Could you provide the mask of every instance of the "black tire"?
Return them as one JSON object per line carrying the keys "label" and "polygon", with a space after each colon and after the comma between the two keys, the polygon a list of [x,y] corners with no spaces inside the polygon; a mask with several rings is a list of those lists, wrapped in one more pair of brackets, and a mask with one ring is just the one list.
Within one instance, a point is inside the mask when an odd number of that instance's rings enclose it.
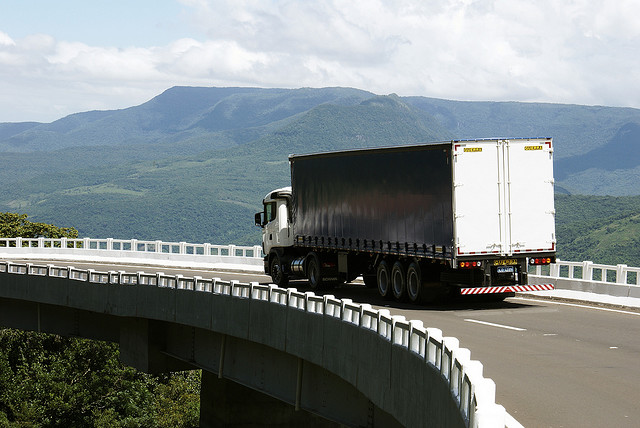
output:
{"label": "black tire", "polygon": [[410,263],[407,269],[406,279],[407,289],[407,293],[409,300],[413,303],[420,303],[422,295],[422,277],[421,270],[419,264],[414,261]]}
{"label": "black tire", "polygon": [[394,298],[398,301],[402,301],[406,299],[407,295],[407,288],[406,273],[404,265],[401,261],[397,260],[392,267],[391,276],[392,290]]}
{"label": "black tire", "polygon": [[376,275],[378,292],[383,298],[390,299],[393,295],[391,289],[391,271],[387,262],[388,261],[382,260],[378,266]]}
{"label": "black tire", "polygon": [[289,279],[288,275],[284,271],[284,267],[281,262],[280,256],[275,252],[271,254],[270,261],[270,275],[274,284],[280,287],[285,287],[288,285]]}
{"label": "black tire", "polygon": [[432,304],[444,299],[447,292],[441,280],[442,265],[431,263],[425,263],[421,264],[414,260],[408,265],[406,273],[407,289],[407,297],[412,303],[419,304]]}
{"label": "black tire", "polygon": [[324,285],[322,280],[321,271],[321,267],[319,258],[316,253],[310,253],[307,257],[306,264],[306,268],[307,278],[310,286],[312,290],[318,290],[322,289]]}

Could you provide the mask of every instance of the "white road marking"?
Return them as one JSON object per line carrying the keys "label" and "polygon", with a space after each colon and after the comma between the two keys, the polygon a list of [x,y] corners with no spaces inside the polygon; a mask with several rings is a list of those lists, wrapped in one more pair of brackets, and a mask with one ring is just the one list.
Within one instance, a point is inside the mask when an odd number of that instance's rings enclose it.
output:
{"label": "white road marking", "polygon": [[469,319],[465,319],[465,321],[494,327],[518,331],[526,331],[526,329],[510,326],[492,323],[484,321]]}
{"label": "white road marking", "polygon": [[640,316],[640,312],[634,312],[595,306],[584,305],[572,303],[560,302],[550,300],[542,299],[536,299],[520,297],[511,298],[513,299],[529,301],[559,305],[590,309],[624,314]]}

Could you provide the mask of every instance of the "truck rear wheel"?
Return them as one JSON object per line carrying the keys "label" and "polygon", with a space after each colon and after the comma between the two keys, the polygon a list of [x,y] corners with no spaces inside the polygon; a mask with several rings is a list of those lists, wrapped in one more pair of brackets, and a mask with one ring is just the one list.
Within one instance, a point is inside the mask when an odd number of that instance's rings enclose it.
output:
{"label": "truck rear wheel", "polygon": [[270,261],[270,270],[269,272],[272,279],[273,283],[281,287],[285,287],[288,285],[289,277],[285,274],[284,270],[284,266],[282,265],[280,256],[275,252],[271,254]]}
{"label": "truck rear wheel", "polygon": [[392,270],[392,289],[394,298],[398,301],[401,301],[405,299],[407,295],[407,286],[405,268],[402,262],[398,260],[394,264]]}
{"label": "truck rear wheel", "polygon": [[418,263],[414,261],[409,266],[407,270],[407,275],[406,279],[407,285],[407,293],[409,300],[413,303],[420,303],[422,292],[422,279],[421,270]]}
{"label": "truck rear wheel", "polygon": [[412,303],[421,304],[433,303],[438,297],[443,289],[439,279],[441,268],[433,264],[420,265],[417,261],[412,261],[407,268],[407,296]]}
{"label": "truck rear wheel", "polygon": [[384,260],[378,265],[377,272],[377,285],[380,296],[388,299],[392,297],[391,285],[390,276],[390,271],[388,263]]}

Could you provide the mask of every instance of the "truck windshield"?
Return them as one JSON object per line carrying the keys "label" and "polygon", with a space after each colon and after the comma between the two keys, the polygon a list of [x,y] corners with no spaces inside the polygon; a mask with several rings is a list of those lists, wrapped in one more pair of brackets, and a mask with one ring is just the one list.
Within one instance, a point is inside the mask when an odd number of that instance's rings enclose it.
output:
{"label": "truck windshield", "polygon": [[263,220],[267,223],[273,221],[276,217],[276,202],[270,202],[264,204],[265,214],[265,220]]}

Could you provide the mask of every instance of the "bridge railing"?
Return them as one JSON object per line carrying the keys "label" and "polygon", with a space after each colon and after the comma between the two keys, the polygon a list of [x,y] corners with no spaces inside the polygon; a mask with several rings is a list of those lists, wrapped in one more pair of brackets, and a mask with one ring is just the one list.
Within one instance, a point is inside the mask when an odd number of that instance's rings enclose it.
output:
{"label": "bridge railing", "polygon": [[[0,238],[0,257],[38,259],[55,261],[100,262],[111,263],[126,260],[126,263],[136,263],[170,267],[244,270],[261,273],[264,269],[262,248],[258,246],[250,246],[199,244],[180,242],[148,241],[134,239],[126,240],[110,238],[95,239],[91,238],[72,239],[66,238],[55,239],[44,238]],[[533,266],[529,268],[529,284],[554,282],[556,288],[619,297],[629,297],[640,298],[640,267],[630,267],[624,264],[614,265],[597,264],[590,261],[576,262],[558,260],[555,264],[544,266]]]}
{"label": "bridge railing", "polygon": [[574,262],[557,260],[553,265],[531,267],[529,273],[529,283],[546,282],[553,282],[556,289],[583,292],[609,296],[616,298],[640,298],[640,267],[630,267],[624,264],[614,265],[597,264],[590,261]]}
{"label": "bridge railing", "polygon": [[628,285],[640,285],[639,281],[640,267],[630,267],[625,264],[611,265],[597,264],[590,261],[576,262],[556,260],[556,263],[548,266],[535,266],[533,273],[537,276],[543,276],[553,278],[562,278],[582,280],[592,282],[603,282]]}
{"label": "bridge railing", "polygon": [[216,245],[207,243],[197,244],[182,242],[147,241],[134,239],[126,240],[110,238],[103,239],[87,238],[74,239],[70,238],[61,238],[57,239],[47,238],[19,238],[0,238],[0,247],[11,248],[30,248],[71,249],[99,250],[110,251],[127,251],[147,253],[157,253],[191,255],[220,256],[229,256],[259,258],[263,257],[261,246]]}
{"label": "bridge railing", "polygon": [[[425,370],[435,370],[446,384],[466,425],[470,427],[505,427],[507,422],[507,415],[504,407],[495,403],[496,384],[490,379],[484,378],[482,363],[470,359],[470,350],[460,347],[458,339],[451,337],[443,337],[442,330],[435,328],[425,328],[422,321],[406,320],[404,316],[392,316],[387,309],[373,309],[370,305],[354,303],[349,299],[339,299],[331,295],[318,296],[311,292],[299,292],[295,289],[285,289],[272,285],[262,285],[254,282],[224,281],[218,278],[186,277],[181,275],[147,274],[142,272],[130,273],[119,271],[106,271],[86,270],[69,267],[0,261],[0,273],[43,276],[68,279],[74,281],[106,285],[110,284],[152,286],[230,296],[241,299],[257,300],[339,320],[367,331],[376,333],[381,340],[405,353],[408,358],[416,358]],[[408,380],[422,378],[416,373],[402,373],[403,367],[394,367],[395,376]],[[430,388],[433,386],[416,383],[415,388]],[[417,401],[416,406],[422,405]]]}
{"label": "bridge railing", "polygon": [[216,245],[207,243],[197,244],[182,242],[147,241],[134,239],[126,240],[110,238],[103,239],[87,238],[76,239],[64,238],[57,239],[45,238],[0,238],[0,254],[9,254],[16,256],[38,258],[47,258],[82,261],[97,261],[101,258],[116,261],[120,259],[132,259],[143,260],[148,264],[173,265],[184,267],[211,267],[217,263],[241,265],[254,270],[262,270],[263,262],[262,246]]}
{"label": "bridge railing", "polygon": [[[81,238],[77,239],[65,238],[54,239],[50,238],[19,238],[0,238],[0,250],[10,251],[14,254],[43,254],[35,249],[52,250],[57,254],[64,254],[66,250],[74,250],[67,253],[79,255],[84,252],[95,254],[100,251],[114,252],[121,256],[141,258],[146,256],[150,259],[159,254],[169,258],[173,256],[194,256],[191,260],[198,260],[198,256],[233,257],[244,259],[249,264],[256,259],[261,261],[264,256],[261,246],[216,245],[207,243],[198,244],[183,242],[168,242],[157,240],[152,241],[133,239],[127,240],[111,238]],[[625,264],[612,265],[598,264],[588,261],[579,262],[563,261],[558,259],[555,264],[544,266],[534,266],[530,268],[530,274],[541,277],[573,279],[594,282],[602,282],[632,285],[640,285],[640,267],[630,267]]]}

